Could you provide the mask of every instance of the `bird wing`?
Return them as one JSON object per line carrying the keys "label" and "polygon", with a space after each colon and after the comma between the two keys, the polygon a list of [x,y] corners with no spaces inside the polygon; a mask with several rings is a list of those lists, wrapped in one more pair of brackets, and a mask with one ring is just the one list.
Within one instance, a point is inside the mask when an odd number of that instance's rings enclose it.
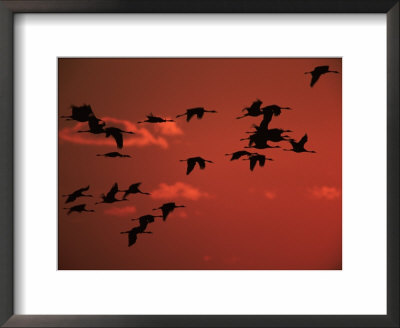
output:
{"label": "bird wing", "polygon": [[197,114],[197,118],[199,119],[203,118],[204,114],[204,111],[198,111]]}
{"label": "bird wing", "polygon": [[162,209],[163,221],[165,221],[168,215],[172,212],[174,208],[169,207],[165,206],[164,206],[160,209]]}
{"label": "bird wing", "polygon": [[312,87],[318,80],[321,74],[317,72],[313,72],[311,73],[312,77],[310,85]]}
{"label": "bird wing", "polygon": [[106,196],[107,198],[111,197],[115,198],[114,197],[118,191],[118,185],[116,182],[107,194]]}
{"label": "bird wing", "polygon": [[75,193],[71,194],[70,194],[67,199],[65,203],[69,203],[74,201],[74,199],[75,201],[77,197]]}
{"label": "bird wing", "polygon": [[196,164],[196,162],[194,161],[188,160],[187,163],[187,170],[186,174],[189,175],[193,170]]}
{"label": "bird wing", "polygon": [[257,162],[257,158],[255,157],[250,157],[250,170],[253,171],[255,166]]}
{"label": "bird wing", "polygon": [[262,167],[265,165],[266,160],[265,156],[261,156],[259,157],[258,158],[259,166]]}
{"label": "bird wing", "polygon": [[130,230],[132,231],[129,231],[128,236],[128,246],[131,246],[135,244],[137,240],[137,233],[134,229],[134,231]]}
{"label": "bird wing", "polygon": [[304,144],[308,141],[308,137],[306,133],[300,140],[298,143],[300,146],[304,147]]}
{"label": "bird wing", "polygon": [[197,162],[199,165],[200,169],[204,169],[205,167],[205,161],[204,160],[199,158],[197,161]]}
{"label": "bird wing", "polygon": [[188,110],[187,115],[186,121],[189,122],[191,119],[195,114],[195,112],[193,111]]}
{"label": "bird wing", "polygon": [[74,192],[77,193],[81,193],[85,191],[89,190],[89,184],[87,187],[81,188]]}
{"label": "bird wing", "polygon": [[117,129],[112,128],[108,128],[107,130],[106,128],[106,137],[109,137],[110,135],[115,139],[117,146],[119,149],[123,148],[123,137],[121,132]]}

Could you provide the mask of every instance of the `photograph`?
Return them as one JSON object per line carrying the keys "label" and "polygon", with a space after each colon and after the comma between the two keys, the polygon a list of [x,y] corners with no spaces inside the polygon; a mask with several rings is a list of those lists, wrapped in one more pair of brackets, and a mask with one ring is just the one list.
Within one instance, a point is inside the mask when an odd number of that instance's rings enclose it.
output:
{"label": "photograph", "polygon": [[58,83],[58,259],[58,270],[342,270],[342,57],[290,58],[91,58],[59,57],[57,65]]}

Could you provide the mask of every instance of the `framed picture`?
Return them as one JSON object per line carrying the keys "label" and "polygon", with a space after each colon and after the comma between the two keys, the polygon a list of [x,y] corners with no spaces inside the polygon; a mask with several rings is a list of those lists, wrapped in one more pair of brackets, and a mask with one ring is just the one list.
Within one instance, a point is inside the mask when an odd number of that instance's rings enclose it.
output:
{"label": "framed picture", "polygon": [[302,2],[290,0],[216,3],[172,1],[167,4],[155,1],[93,1],[85,4],[66,1],[0,1],[2,89],[1,164],[1,222],[0,321],[5,327],[18,326],[126,327],[133,326],[248,326],[285,327],[316,326],[399,327],[398,256],[399,125],[398,81],[399,1]]}

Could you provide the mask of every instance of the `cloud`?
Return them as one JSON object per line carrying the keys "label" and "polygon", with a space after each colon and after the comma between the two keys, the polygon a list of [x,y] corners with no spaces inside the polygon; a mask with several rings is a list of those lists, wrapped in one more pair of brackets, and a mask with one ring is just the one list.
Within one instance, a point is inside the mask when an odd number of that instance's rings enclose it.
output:
{"label": "cloud", "polygon": [[176,182],[175,184],[169,185],[165,183],[161,183],[157,189],[151,192],[151,197],[157,199],[185,198],[191,200],[197,200],[205,197],[209,197],[209,194],[201,191],[197,188],[185,183],[181,182]]}
{"label": "cloud", "polygon": [[[131,131],[135,133],[135,135],[124,134],[124,147],[135,146],[141,147],[151,145],[157,145],[164,149],[168,148],[168,141],[163,137],[154,135],[146,127],[138,127],[133,123],[127,120],[121,120],[110,117],[103,117],[102,120],[106,122],[107,126],[112,124],[112,126],[118,127],[126,131]],[[112,137],[106,138],[104,134],[97,135],[89,133],[77,133],[78,130],[88,130],[88,124],[85,122],[77,122],[74,126],[62,128],[59,132],[59,137],[61,140],[84,145],[99,145],[97,146],[106,145],[115,146],[115,141]],[[169,136],[176,135],[180,129],[178,127],[170,128],[170,130],[175,131],[175,135],[171,132],[167,133],[163,133],[161,129],[159,132]]]}
{"label": "cloud", "polygon": [[[154,124],[154,128],[156,132],[158,132],[163,135],[170,136],[184,135],[183,134],[183,132],[181,128],[179,127],[177,122],[167,122],[159,124]],[[166,119],[171,119],[167,117]]]}
{"label": "cloud", "polygon": [[136,208],[133,206],[126,206],[124,207],[112,207],[105,210],[104,211],[105,214],[115,216],[126,216],[132,214],[136,212]]}
{"label": "cloud", "polygon": [[276,193],[271,191],[265,191],[264,194],[267,199],[271,200],[276,198]]}
{"label": "cloud", "polygon": [[321,199],[332,200],[336,199],[340,197],[340,192],[337,188],[333,187],[323,186],[318,187],[316,186],[309,190],[311,191],[310,192],[311,196],[316,199]]}

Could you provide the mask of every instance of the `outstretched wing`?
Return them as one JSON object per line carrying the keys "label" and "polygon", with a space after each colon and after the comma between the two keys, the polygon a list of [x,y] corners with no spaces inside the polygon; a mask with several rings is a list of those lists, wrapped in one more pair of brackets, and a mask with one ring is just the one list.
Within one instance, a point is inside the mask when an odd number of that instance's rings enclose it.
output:
{"label": "outstretched wing", "polygon": [[312,77],[310,85],[312,88],[313,86],[318,80],[321,74],[322,73],[317,72],[313,72],[311,73]]}
{"label": "outstretched wing", "polygon": [[107,130],[106,128],[106,137],[109,137],[110,135],[115,139],[117,146],[119,149],[123,148],[123,137],[121,132],[117,129],[112,128],[108,128]]}
{"label": "outstretched wing", "polygon": [[115,196],[118,191],[118,185],[116,182],[107,194],[106,196],[107,198],[111,197],[114,198]]}
{"label": "outstretched wing", "polygon": [[199,165],[200,169],[202,169],[202,171],[205,167],[205,161],[201,159],[198,159],[197,162]]}
{"label": "outstretched wing", "polygon": [[188,110],[187,112],[187,116],[186,120],[188,123],[191,119],[196,113],[194,111]]}
{"label": "outstretched wing", "polygon": [[261,156],[259,157],[258,158],[259,166],[262,167],[265,165],[266,160],[265,156]]}
{"label": "outstretched wing", "polygon": [[250,157],[250,170],[253,171],[257,162],[257,157]]}
{"label": "outstretched wing", "polygon": [[87,187],[81,188],[74,192],[77,193],[81,193],[85,191],[89,190],[89,184]]}
{"label": "outstretched wing", "polygon": [[202,110],[197,113],[197,118],[199,119],[203,118],[204,114],[204,111]]}
{"label": "outstretched wing", "polygon": [[133,230],[129,231],[128,236],[128,245],[129,247],[135,244],[137,240],[137,234],[138,232],[134,230],[132,231]]}
{"label": "outstretched wing", "polygon": [[186,174],[189,175],[193,170],[196,164],[196,163],[197,162],[188,160],[187,163],[187,169]]}
{"label": "outstretched wing", "polygon": [[167,216],[175,209],[168,206],[164,206],[160,209],[162,209],[163,221],[165,221],[167,217]]}
{"label": "outstretched wing", "polygon": [[72,193],[74,194],[69,195],[65,203],[69,203],[75,201],[77,197],[76,193]]}
{"label": "outstretched wing", "polygon": [[308,141],[308,137],[306,133],[300,140],[298,143],[300,146],[304,147],[305,143]]}

